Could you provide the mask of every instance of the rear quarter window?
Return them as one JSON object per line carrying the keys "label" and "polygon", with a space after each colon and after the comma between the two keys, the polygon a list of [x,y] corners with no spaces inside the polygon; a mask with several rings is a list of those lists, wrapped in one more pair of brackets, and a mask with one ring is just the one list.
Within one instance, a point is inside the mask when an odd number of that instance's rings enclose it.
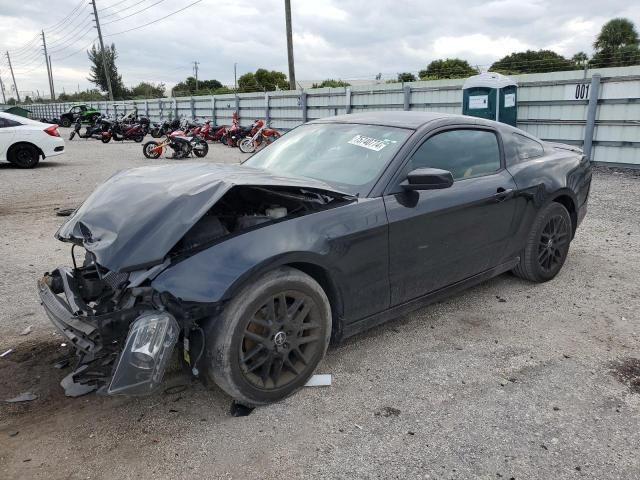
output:
{"label": "rear quarter window", "polygon": [[512,165],[543,156],[545,152],[542,144],[535,140],[520,134],[515,133],[511,135],[514,146],[515,154],[515,158],[512,158],[510,162]]}

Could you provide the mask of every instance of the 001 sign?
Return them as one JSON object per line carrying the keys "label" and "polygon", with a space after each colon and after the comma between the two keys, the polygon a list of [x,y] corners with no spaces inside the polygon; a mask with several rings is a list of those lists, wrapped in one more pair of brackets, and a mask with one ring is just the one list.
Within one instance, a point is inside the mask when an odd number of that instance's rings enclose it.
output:
{"label": "001 sign", "polygon": [[570,100],[589,100],[589,94],[590,84],[580,83],[581,84],[570,85],[566,85],[565,90],[565,99]]}

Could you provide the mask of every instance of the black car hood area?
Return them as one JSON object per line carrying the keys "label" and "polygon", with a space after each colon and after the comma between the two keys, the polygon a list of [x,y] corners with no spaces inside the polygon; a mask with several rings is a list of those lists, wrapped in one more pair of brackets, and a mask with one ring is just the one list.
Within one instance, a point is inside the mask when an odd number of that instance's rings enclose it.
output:
{"label": "black car hood area", "polygon": [[322,182],[306,178],[279,177],[264,170],[238,165],[203,163],[182,163],[178,165],[149,166],[130,169],[119,172],[100,185],[59,229],[56,234],[57,239],[83,245],[89,251],[93,253],[98,264],[112,271],[127,271],[162,263],[167,254],[194,224],[204,216],[228,191],[237,186],[269,187],[297,187],[313,192],[332,196],[351,197]]}

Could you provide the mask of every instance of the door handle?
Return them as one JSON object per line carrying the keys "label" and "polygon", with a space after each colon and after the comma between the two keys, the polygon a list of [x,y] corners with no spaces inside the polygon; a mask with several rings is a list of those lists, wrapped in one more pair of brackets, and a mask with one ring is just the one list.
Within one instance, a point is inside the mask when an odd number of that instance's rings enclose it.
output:
{"label": "door handle", "polygon": [[499,187],[496,194],[494,195],[494,199],[499,202],[501,202],[513,196],[513,189],[504,189],[503,187]]}

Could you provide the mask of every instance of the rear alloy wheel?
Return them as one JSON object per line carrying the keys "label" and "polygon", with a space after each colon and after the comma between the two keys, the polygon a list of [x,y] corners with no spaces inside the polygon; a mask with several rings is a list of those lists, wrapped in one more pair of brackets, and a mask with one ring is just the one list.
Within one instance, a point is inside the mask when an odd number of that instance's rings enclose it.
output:
{"label": "rear alloy wheel", "polygon": [[207,143],[205,141],[201,141],[194,145],[193,150],[194,155],[197,157],[201,158],[205,157],[208,153],[209,148]]}
{"label": "rear alloy wheel", "polygon": [[40,157],[40,153],[36,147],[30,144],[22,143],[24,144],[16,144],[9,149],[7,156],[8,161],[17,167],[26,169],[35,167],[39,163]]}
{"label": "rear alloy wheel", "polygon": [[568,211],[561,203],[552,202],[541,210],[536,217],[531,231],[527,239],[527,243],[519,264],[513,271],[519,277],[536,282],[543,282],[553,279],[560,271],[567,257],[573,232],[572,221]]}
{"label": "rear alloy wheel", "polygon": [[265,275],[246,287],[233,299],[219,318],[212,319],[206,333],[208,366],[208,377],[237,401],[248,406],[262,405],[278,401],[294,393],[306,383],[325,354],[331,333],[331,312],[328,300],[323,290],[311,277],[296,269],[284,267]]}

